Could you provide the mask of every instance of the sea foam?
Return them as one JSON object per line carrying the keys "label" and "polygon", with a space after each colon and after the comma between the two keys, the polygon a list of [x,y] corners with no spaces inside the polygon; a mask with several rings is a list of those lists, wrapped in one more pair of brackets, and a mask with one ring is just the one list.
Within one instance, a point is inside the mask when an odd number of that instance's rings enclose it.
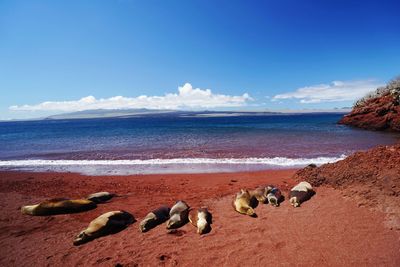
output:
{"label": "sea foam", "polygon": [[246,171],[283,168],[300,167],[305,166],[312,163],[318,165],[335,162],[344,159],[346,155],[342,155],[338,157],[295,158],[278,157],[266,158],[184,158],[160,159],[148,159],[142,160],[138,159],[122,160],[56,160],[40,159],[18,160],[6,160],[0,161],[0,168],[10,170],[45,171],[70,172],[76,172],[91,175],[118,175],[139,174],[162,173],[182,173],[225,172]]}
{"label": "sea foam", "polygon": [[148,159],[142,160],[138,159],[124,160],[54,160],[40,159],[18,160],[0,160],[0,167],[47,166],[75,166],[98,165],[106,166],[123,165],[160,165],[183,164],[261,164],[277,166],[298,166],[307,165],[312,163],[317,165],[335,162],[344,159],[346,155],[342,155],[339,157],[327,157],[305,158],[289,158],[285,157],[259,158],[252,157],[248,158],[183,158],[161,159]]}

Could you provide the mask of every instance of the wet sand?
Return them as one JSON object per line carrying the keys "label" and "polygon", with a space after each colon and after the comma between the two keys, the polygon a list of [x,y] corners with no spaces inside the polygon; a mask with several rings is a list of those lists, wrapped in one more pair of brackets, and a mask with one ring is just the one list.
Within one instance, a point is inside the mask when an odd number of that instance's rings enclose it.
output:
{"label": "wet sand", "polygon": [[[87,176],[71,173],[44,173],[0,172],[0,206],[3,213],[0,219],[0,266],[88,266],[92,265],[111,266],[118,264],[125,266],[253,266],[265,265],[286,266],[400,266],[400,232],[385,227],[383,220],[385,214],[357,204],[357,199],[350,196],[344,197],[340,190],[324,186],[316,188],[316,195],[297,209],[292,208],[286,199],[278,209],[267,204],[256,207],[257,219],[235,213],[231,205],[232,196],[241,188],[250,188],[264,184],[274,184],[280,187],[286,197],[289,189],[296,183],[292,177],[296,170],[275,170],[269,171],[240,173],[114,176]],[[169,234],[163,224],[146,233],[139,233],[137,222],[117,234],[105,236],[78,247],[72,245],[73,238],[93,219],[105,212],[120,209],[131,212],[139,222],[150,211],[163,204],[171,205],[178,199],[184,200],[192,207],[207,206],[213,215],[212,232],[201,237],[190,223]],[[84,213],[43,217],[35,217],[21,214],[19,210],[20,205],[32,204],[49,198],[60,197],[77,198],[97,191],[110,191],[121,195],[108,203],[99,205],[96,209]]]}

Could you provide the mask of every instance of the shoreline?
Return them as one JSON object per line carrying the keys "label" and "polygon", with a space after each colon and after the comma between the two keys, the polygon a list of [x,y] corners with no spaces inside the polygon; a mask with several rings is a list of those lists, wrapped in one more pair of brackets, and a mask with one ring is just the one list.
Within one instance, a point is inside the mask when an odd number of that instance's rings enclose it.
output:
{"label": "shoreline", "polygon": [[[0,246],[2,250],[0,257],[0,265],[56,265],[90,265],[113,266],[117,264],[124,266],[190,265],[194,263],[201,265],[256,265],[262,262],[279,262],[284,265],[374,265],[397,266],[400,262],[398,239],[400,235],[398,231],[389,230],[383,223],[377,220],[383,213],[358,206],[356,200],[350,197],[344,197],[341,191],[326,186],[316,187],[317,195],[297,209],[292,208],[286,199],[278,208],[260,204],[256,209],[259,218],[251,218],[237,213],[232,209],[231,202],[233,195],[242,188],[251,188],[265,184],[273,184],[281,188],[285,196],[295,183],[293,176],[298,169],[249,172],[184,174],[158,174],[115,176],[90,176],[71,173],[0,171],[0,202],[3,213],[9,215],[0,220]],[[150,211],[165,203],[170,206],[178,199],[184,200],[193,208],[207,206],[213,215],[212,231],[208,234],[200,236],[192,225],[187,224],[169,235],[164,224],[146,233],[140,233],[138,227],[140,220]],[[121,195],[89,212],[43,217],[20,215],[19,206],[36,203],[45,199],[56,197],[79,198],[98,191],[108,191]],[[137,222],[119,233],[99,238],[79,247],[72,246],[72,239],[95,218],[106,211],[124,209],[134,215]]]}
{"label": "shoreline", "polygon": [[345,159],[347,155],[342,155],[334,157],[321,156],[312,158],[265,157],[227,158],[181,158],[159,159],[141,159],[119,160],[46,160],[42,159],[30,160],[0,160],[0,171],[44,172],[77,173],[96,176],[107,175],[123,175],[172,174],[230,173],[243,172],[252,172],[274,170],[284,170],[297,169],[312,164],[321,165],[327,163],[333,163]]}

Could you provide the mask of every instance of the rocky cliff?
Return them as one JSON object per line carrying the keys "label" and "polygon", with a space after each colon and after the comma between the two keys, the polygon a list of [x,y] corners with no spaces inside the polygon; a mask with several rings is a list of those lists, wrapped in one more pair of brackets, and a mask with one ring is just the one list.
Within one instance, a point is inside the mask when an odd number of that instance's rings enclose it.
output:
{"label": "rocky cliff", "polygon": [[383,130],[400,131],[400,77],[393,80],[384,87],[378,88],[376,91],[357,101],[350,114],[344,116],[338,123],[357,127],[372,130]]}

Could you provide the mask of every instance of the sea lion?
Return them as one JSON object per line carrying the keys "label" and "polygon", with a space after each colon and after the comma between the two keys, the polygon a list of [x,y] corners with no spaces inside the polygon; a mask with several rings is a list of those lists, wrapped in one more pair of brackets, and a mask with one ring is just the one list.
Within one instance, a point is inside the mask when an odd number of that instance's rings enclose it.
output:
{"label": "sea lion", "polygon": [[98,193],[89,194],[91,195],[87,196],[87,199],[92,201],[98,204],[101,203],[103,203],[109,200],[115,196],[115,194],[107,192],[96,192]]}
{"label": "sea lion", "polygon": [[273,186],[267,186],[266,191],[266,195],[268,202],[269,203],[273,206],[277,207],[279,206],[281,201],[282,201],[282,194],[279,188],[277,188]]}
{"label": "sea lion", "polygon": [[157,209],[147,214],[145,218],[140,222],[139,229],[141,232],[145,232],[153,228],[169,219],[169,216],[170,208],[166,206],[162,206]]}
{"label": "sea lion", "polygon": [[57,198],[53,199],[47,200],[37,204],[33,205],[29,205],[21,207],[21,212],[24,214],[39,216],[53,215],[62,214],[73,213],[85,211],[96,208],[96,203],[90,200],[84,199],[80,199],[72,200],[64,198]]}
{"label": "sea lion", "polygon": [[171,209],[170,212],[170,218],[167,222],[167,229],[171,229],[178,228],[186,223],[188,220],[189,206],[183,201],[178,200],[176,203]]}
{"label": "sea lion", "polygon": [[256,198],[252,197],[248,190],[241,189],[241,191],[237,193],[232,203],[233,206],[236,211],[242,214],[244,214],[255,217],[256,215],[252,206],[252,199]]}
{"label": "sea lion", "polygon": [[201,235],[207,233],[211,231],[212,216],[211,213],[206,209],[208,208],[200,208],[197,210],[190,210],[189,215],[189,220],[192,225],[196,227],[197,227],[197,233]]}
{"label": "sea lion", "polygon": [[298,184],[292,188],[289,194],[289,201],[293,207],[298,207],[302,203],[307,200],[311,198],[311,197],[314,193],[313,189],[310,183],[303,181]]}
{"label": "sea lion", "polygon": [[79,233],[73,242],[74,245],[80,245],[90,241],[96,238],[106,235],[116,233],[124,229],[129,225],[135,222],[134,216],[125,211],[111,211],[101,215],[92,221],[91,221],[89,225],[86,229]]}
{"label": "sea lion", "polygon": [[251,196],[256,198],[257,199],[259,203],[265,203],[267,199],[267,192],[266,194],[267,187],[264,186],[260,186],[253,190],[250,190],[249,192]]}

